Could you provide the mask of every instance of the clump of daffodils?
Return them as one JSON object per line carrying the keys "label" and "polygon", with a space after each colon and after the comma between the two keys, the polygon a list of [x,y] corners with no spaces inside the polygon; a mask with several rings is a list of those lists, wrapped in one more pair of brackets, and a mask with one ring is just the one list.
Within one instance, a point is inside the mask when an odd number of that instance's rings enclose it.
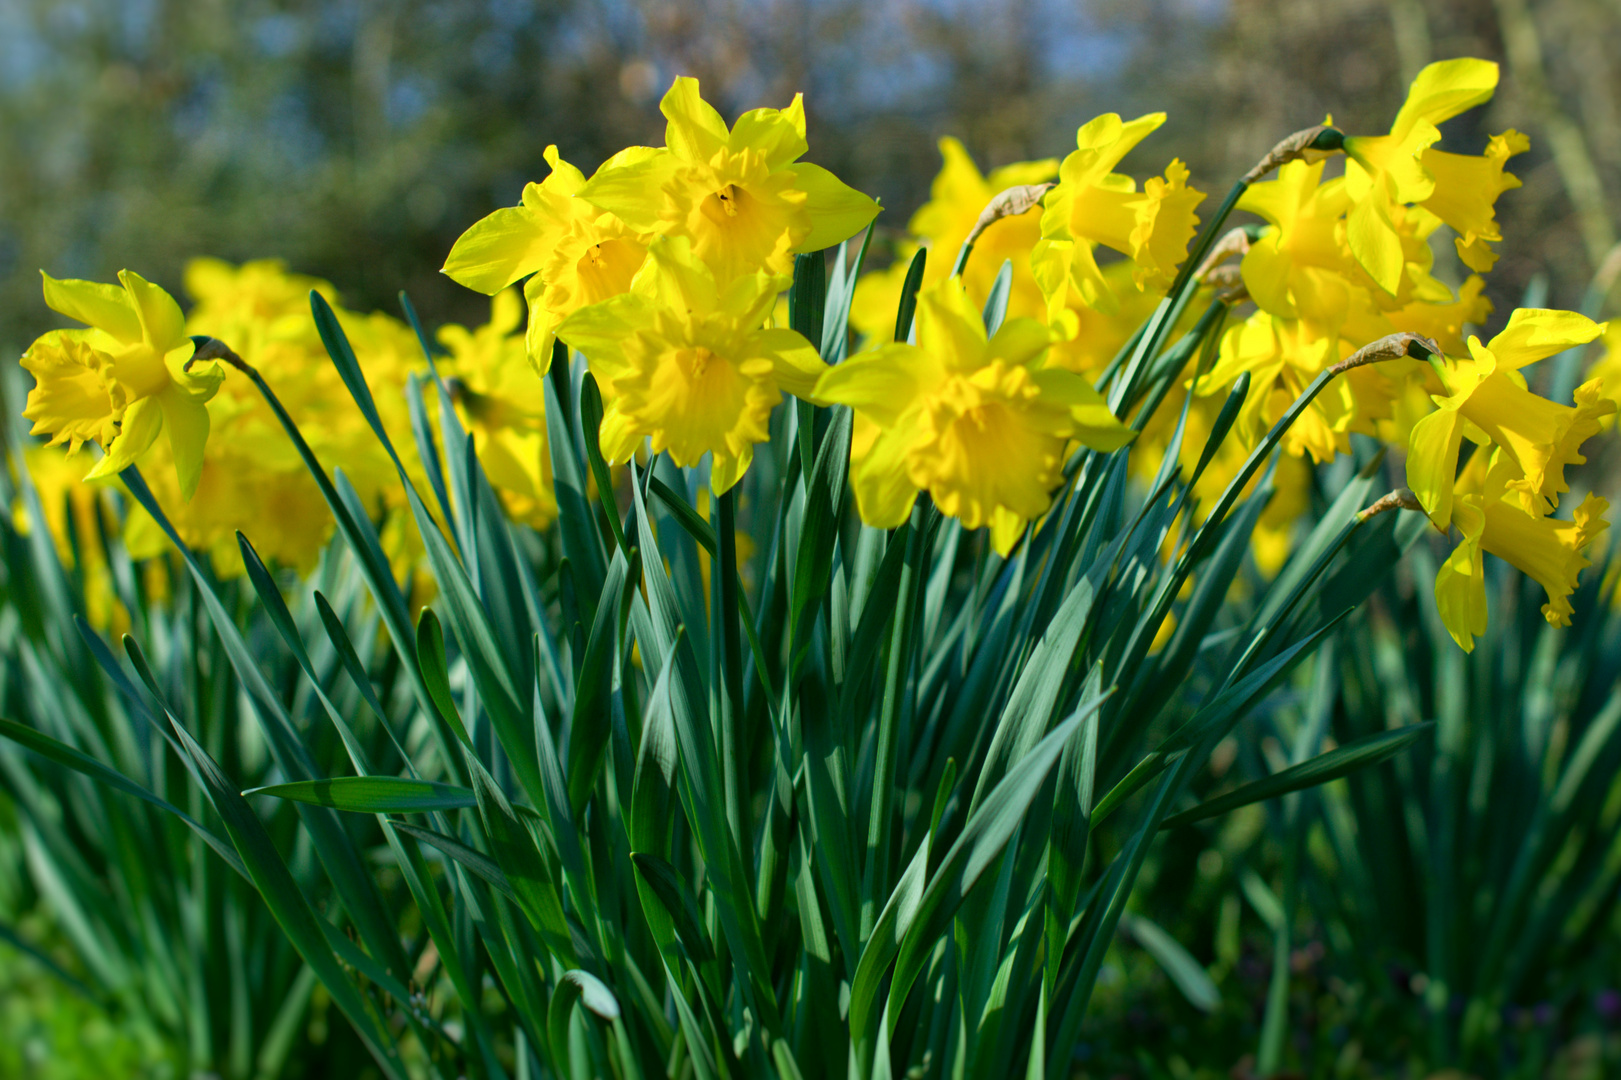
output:
{"label": "clump of daffodils", "polygon": [[[433,373],[408,327],[382,314],[339,313],[374,386],[438,377],[512,518],[543,529],[555,518],[542,381],[559,342],[583,355],[605,399],[599,444],[609,463],[665,452],[681,467],[708,462],[711,491],[724,495],[744,476],[785,395],[853,410],[850,479],[860,517],[872,527],[898,527],[922,497],[1008,554],[1046,514],[1077,452],[1131,448],[1133,473],[1144,477],[1174,451],[1190,473],[1235,382],[1249,379],[1230,439],[1197,478],[1192,514],[1235,478],[1246,456],[1307,392],[1315,395],[1282,436],[1272,502],[1254,534],[1258,568],[1276,571],[1307,503],[1312,466],[1349,452],[1356,432],[1405,448],[1408,484],[1435,528],[1459,539],[1434,585],[1443,620],[1465,650],[1486,625],[1482,552],[1506,558],[1546,588],[1548,621],[1565,624],[1586,547],[1605,527],[1605,501],[1589,495],[1569,516],[1557,514],[1584,441],[1610,422],[1616,387],[1595,376],[1565,405],[1533,394],[1521,369],[1603,335],[1606,326],[1564,311],[1518,310],[1487,344],[1467,331],[1491,314],[1481,279],[1497,260],[1496,199],[1519,184],[1505,166],[1530,143],[1514,130],[1495,135],[1480,156],[1438,151],[1439,124],[1491,98],[1497,66],[1464,58],[1426,67],[1386,133],[1306,139],[1243,181],[1231,206],[1256,220],[1229,234],[1197,268],[1187,263],[1205,199],[1178,159],[1139,183],[1121,164],[1166,118],[1103,115],[1082,126],[1068,155],[981,172],[958,141],[942,140],[943,167],[890,267],[861,278],[849,315],[866,348],[831,366],[775,313],[799,256],[857,237],[878,215],[877,203],[808,161],[804,102],[750,111],[729,125],[685,77],[664,97],[665,146],[625,148],[588,176],[547,148],[550,175],[463,233],[443,265],[450,278],[493,298],[487,325],[440,331],[444,356]],[[194,338],[216,337],[270,377],[319,456],[342,468],[383,517],[399,517],[389,460],[345,400],[303,306],[306,293],[332,289],[267,262],[237,267],[201,260],[188,271],[189,316],[163,291],[126,270],[118,287],[45,278],[48,303],[90,328],[48,332],[22,358],[36,382],[25,414],[53,444],[100,446],[91,481],[143,463],[187,542],[209,550],[224,570],[237,563],[233,532],[251,521],[261,551],[308,569],[332,528],[323,502],[260,399],[216,361],[193,363]],[[1189,366],[1136,414],[1118,361],[1142,324],[1183,297],[1190,279],[1216,317],[1204,363]],[[1438,353],[1343,365],[1368,344],[1395,334],[1423,338]],[[1433,241],[1444,226],[1469,277],[1455,290],[1436,275]],[[926,250],[912,331],[895,325],[914,254]],[[383,426],[412,446],[403,393],[379,396]],[[161,541],[133,515],[132,549],[151,554]],[[1187,305],[1169,333],[1191,330],[1197,306]]]}
{"label": "clump of daffodils", "polygon": [[[243,570],[236,532],[247,532],[264,558],[303,572],[311,570],[335,528],[322,494],[260,393],[218,360],[194,362],[198,338],[225,341],[242,361],[264,372],[328,471],[341,468],[359,496],[381,517],[384,547],[402,574],[420,553],[391,461],[350,400],[309,315],[309,292],[335,298],[331,285],[266,260],[236,266],[201,258],[187,266],[183,284],[194,304],[185,315],[170,294],[125,270],[121,287],[46,278],[46,300],[61,313],[91,324],[90,329],[49,331],[22,358],[36,382],[24,414],[49,441],[30,470],[52,522],[81,479],[109,483],[123,469],[137,464],[185,543],[210,554],[217,574],[234,576]],[[542,528],[556,516],[545,439],[543,389],[526,362],[520,303],[515,292],[496,297],[490,323],[475,329],[443,327],[440,369],[492,482],[514,518]],[[337,313],[375,383],[402,388],[410,376],[428,377],[429,365],[411,327],[383,313],[362,314],[338,307]],[[123,523],[123,540],[134,558],[149,559],[165,554],[169,542],[150,517],[133,505]],[[377,398],[381,419],[412,470],[418,471],[405,396],[398,391]],[[89,463],[80,448],[87,442],[100,446],[101,459]],[[82,542],[95,518],[76,511]],[[93,557],[100,543],[76,544]]]}

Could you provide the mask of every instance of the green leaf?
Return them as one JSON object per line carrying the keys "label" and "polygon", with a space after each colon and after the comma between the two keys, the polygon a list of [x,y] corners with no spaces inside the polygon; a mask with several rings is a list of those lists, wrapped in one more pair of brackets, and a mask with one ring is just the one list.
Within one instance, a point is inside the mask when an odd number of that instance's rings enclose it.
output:
{"label": "green leaf", "polygon": [[482,764],[469,753],[468,760],[473,776],[474,789],[493,857],[503,870],[521,908],[546,945],[571,967],[578,964],[559,892],[550,868],[530,832]]}
{"label": "green leaf", "polygon": [[[629,563],[625,550],[616,550],[610,566],[602,599],[598,606],[576,681],[567,750],[567,783],[569,802],[575,815],[583,814],[604,759],[612,728],[610,712],[616,638],[623,634],[640,572],[639,549],[629,548]],[[537,716],[537,724],[544,724],[544,718]]]}
{"label": "green leaf", "polygon": [[449,685],[447,660],[443,634],[437,617],[430,608],[424,608],[418,622],[416,635],[417,659],[428,694],[440,718],[466,746],[471,747],[472,743],[462,722]]}
{"label": "green leaf", "polygon": [[640,881],[645,882],[654,897],[662,906],[689,958],[696,964],[703,964],[715,958],[715,952],[701,921],[693,894],[674,867],[662,858],[643,852],[633,852],[631,857]]}
{"label": "green leaf", "polygon": [[477,797],[472,789],[444,783],[390,776],[357,776],[288,783],[250,789],[242,792],[243,796],[262,795],[359,813],[421,813],[477,806]]}
{"label": "green leaf", "polygon": [[618,508],[614,500],[612,478],[600,447],[600,427],[604,411],[601,395],[594,376],[587,370],[582,377],[579,394],[579,405],[581,428],[587,459],[597,490],[598,498],[621,553],[628,554],[628,546]]}
{"label": "green leaf", "polygon": [[1204,967],[1179,943],[1154,922],[1144,916],[1127,913],[1122,917],[1121,924],[1145,951],[1154,958],[1190,1004],[1204,1013],[1212,1013],[1220,1006],[1220,992]]}
{"label": "green leaf", "polygon": [[1434,728],[1435,721],[1426,721],[1367,736],[1240,787],[1165,819],[1162,828],[1172,828],[1220,815],[1241,807],[1333,781],[1354,771],[1380,763],[1400,752]]}
{"label": "green leaf", "polygon": [[[130,492],[163,530],[181,554],[210,621],[252,705],[253,714],[278,765],[294,780],[318,779],[320,775],[309,747],[304,743],[279,695],[273,690],[236,621],[227,610],[201,561],[180,537],[134,466],[119,474]],[[297,809],[319,859],[369,950],[382,957],[389,968],[403,975],[408,963],[393,921],[355,843],[336,814],[327,809],[299,805]],[[126,649],[155,700],[164,700],[134,640],[126,636]]]}
{"label": "green leaf", "polygon": [[1091,821],[1094,827],[1117,808],[1122,802],[1194,745],[1214,732],[1226,730],[1264,698],[1283,679],[1296,663],[1305,658],[1337,624],[1337,620],[1300,641],[1217,695],[1136,764],[1128,774],[1106,793],[1094,809]]}
{"label": "green leaf", "polygon": [[[606,573],[604,545],[586,494],[586,464],[582,459],[576,434],[578,410],[570,381],[571,366],[568,347],[560,340],[556,340],[548,376],[544,379],[547,444],[551,459],[554,494],[558,505],[557,526],[564,554],[571,564],[579,585],[579,593],[584,603],[594,605]],[[589,607],[581,614],[587,623],[594,615],[594,608]]]}
{"label": "green leaf", "polygon": [[926,248],[920,247],[913,257],[903,282],[898,306],[894,338],[895,342],[905,342],[911,339],[918,292],[922,285],[928,252]]}
{"label": "green leaf", "polygon": [[797,551],[793,566],[790,607],[790,634],[794,650],[789,669],[796,672],[808,654],[812,624],[828,592],[832,571],[832,557],[845,500],[845,479],[849,470],[849,453],[853,416],[849,409],[838,408],[817,451],[806,494],[805,514],[797,541]]}
{"label": "green leaf", "polygon": [[649,475],[649,490],[656,496],[682,527],[712,558],[717,549],[717,540],[713,529],[684,498],[655,476]]}
{"label": "green leaf", "polygon": [[554,989],[548,1011],[548,1032],[554,1057],[561,1063],[564,1059],[569,1042],[567,1029],[576,1002],[600,1019],[610,1022],[617,1020],[621,1015],[620,1005],[610,989],[594,975],[579,969],[563,972]]}
{"label": "green leaf", "polygon": [[1001,715],[985,757],[969,812],[978,807],[981,798],[1000,778],[1009,763],[1022,759],[1047,731],[1092,609],[1093,591],[1090,582],[1082,578],[1071,591],[1024,664]]}
{"label": "green leaf", "polygon": [[1060,765],[1049,837],[1048,869],[1049,897],[1045,912],[1047,943],[1043,988],[1049,998],[1054,989],[1081,891],[1091,822],[1098,747],[1098,707],[1102,699],[1102,661],[1094,665],[1082,692],[1082,701],[1091,707],[1075,738],[1066,746]]}
{"label": "green leaf", "polygon": [[[849,240],[840,244],[834,265],[834,271],[828,283],[825,314],[820,339],[819,353],[825,362],[831,365],[841,363],[847,353],[849,337],[848,328],[850,306],[853,300],[855,287],[875,230],[875,222],[867,228],[854,260],[849,258]],[[814,344],[818,338],[810,338]]]}
{"label": "green leaf", "polygon": [[1012,269],[1011,260],[1004,260],[988,294],[982,315],[987,336],[994,336],[1005,320],[1012,287]]}
{"label": "green leaf", "polygon": [[431,829],[401,821],[392,823],[392,827],[417,839],[440,851],[490,885],[514,904],[521,904],[518,894],[502,869],[495,861],[455,839]]}

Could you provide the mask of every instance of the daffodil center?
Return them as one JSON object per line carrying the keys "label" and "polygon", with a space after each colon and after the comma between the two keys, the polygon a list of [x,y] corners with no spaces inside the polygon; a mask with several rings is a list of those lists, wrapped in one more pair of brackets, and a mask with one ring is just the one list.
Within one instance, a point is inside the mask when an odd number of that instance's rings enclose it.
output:
{"label": "daffodil center", "polygon": [[579,301],[583,304],[596,303],[627,291],[630,281],[641,264],[645,249],[642,245],[623,239],[607,239],[588,247],[576,263],[576,272],[580,287]]}
{"label": "daffodil center", "polygon": [[727,216],[736,217],[738,210],[736,203],[737,193],[734,185],[728,184],[715,193],[716,198]]}
{"label": "daffodil center", "polygon": [[693,382],[698,382],[704,379],[711,363],[720,359],[709,348],[700,346],[681,350],[677,353],[677,360]]}

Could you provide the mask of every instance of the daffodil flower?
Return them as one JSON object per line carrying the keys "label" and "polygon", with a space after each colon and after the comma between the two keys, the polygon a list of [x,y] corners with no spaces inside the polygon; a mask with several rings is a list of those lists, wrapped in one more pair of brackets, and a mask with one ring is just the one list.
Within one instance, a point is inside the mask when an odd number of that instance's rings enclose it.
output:
{"label": "daffodil flower", "polygon": [[1060,164],[1058,185],[1045,196],[1040,240],[1030,259],[1050,305],[1061,309],[1067,288],[1073,287],[1087,305],[1110,315],[1118,309],[1118,303],[1092,252],[1099,243],[1132,258],[1138,287],[1168,287],[1198,223],[1194,210],[1205,195],[1186,186],[1188,171],[1180,161],[1172,160],[1163,178],[1150,179],[1140,194],[1133,179],[1111,171],[1130,150],[1165,121],[1165,113],[1149,114],[1127,123],[1113,112],[1096,118],[1077,130],[1077,148]]}
{"label": "daffodil flower", "polygon": [[784,110],[761,108],[745,113],[730,130],[716,110],[702,99],[696,79],[678,77],[659,106],[667,119],[666,148],[639,151],[640,157],[620,168],[600,172],[578,192],[581,199],[644,233],[684,237],[722,285],[762,270],[774,274],[790,274],[794,253],[822,250],[848,238],[870,223],[879,211],[876,202],[845,185],[824,168],[797,160],[807,149],[802,94]]}
{"label": "daffodil flower", "polygon": [[[1337,336],[1321,337],[1302,321],[1283,319],[1261,310],[1224,333],[1214,367],[1197,383],[1205,396],[1222,394],[1243,371],[1251,373],[1251,387],[1237,417],[1237,430],[1247,443],[1254,445],[1289,408],[1320,371],[1351,353]],[[1343,376],[1330,382],[1284,435],[1284,449],[1293,456],[1308,453],[1318,462],[1331,460],[1337,453],[1349,451],[1349,434],[1360,420],[1352,379]]]}
{"label": "daffodil flower", "polygon": [[[455,243],[441,271],[464,286],[494,296],[527,276],[525,295],[530,311],[527,344],[530,359],[542,374],[550,367],[552,338],[557,326],[573,311],[623,293],[643,260],[649,235],[629,228],[617,217],[578,197],[588,182],[581,171],[561,158],[555,146],[548,146],[543,154],[552,170],[545,180],[525,185],[520,206],[498,209],[466,230]],[[604,182],[622,170],[631,169],[658,153],[650,148],[632,147],[607,160],[592,179]]]}
{"label": "daffodil flower", "polygon": [[1265,311],[1284,318],[1303,318],[1336,334],[1348,319],[1353,301],[1355,263],[1343,242],[1341,221],[1351,202],[1342,177],[1321,183],[1325,162],[1294,161],[1283,166],[1275,179],[1254,184],[1247,189],[1235,209],[1256,214],[1270,223],[1242,258],[1241,271],[1248,294]]}
{"label": "daffodil flower", "polygon": [[778,294],[791,283],[789,278],[760,271],[725,281],[694,253],[694,245],[684,237],[660,237],[649,246],[647,260],[625,295],[578,310],[559,326],[558,336],[585,355],[605,397],[606,409],[600,432],[603,454],[614,463],[627,461],[647,437],[656,453],[667,451],[678,466],[694,467],[706,453],[711,454],[711,488],[718,495],[731,488],[747,470],[756,444],[769,439],[769,415],[785,391],[807,398],[825,367],[807,339],[790,329],[764,327]]}
{"label": "daffodil flower", "polygon": [[895,343],[856,356],[824,373],[815,388],[818,398],[852,407],[858,416],[852,444],[852,480],[861,517],[872,527],[895,527],[905,520],[919,491],[929,491],[938,507],[970,529],[990,525],[997,550],[1008,552],[1025,524],[1048,510],[1070,439],[1107,452],[1123,446],[1132,436],[1083,376],[1041,364],[1049,342],[1049,330],[1033,319],[1009,319],[988,339],[983,321],[958,280],[947,279],[918,293],[916,346]]}
{"label": "daffodil flower", "polygon": [[189,499],[197,487],[210,426],[206,402],[216,394],[225,374],[215,362],[184,370],[196,348],[185,332],[185,319],[171,295],[126,269],[118,274],[122,288],[100,283],[44,277],[44,299],[53,310],[90,325],[88,330],[54,330],[36,340],[20,361],[36,380],[22,415],[33,422],[32,434],[50,436],[50,444],[68,443],[72,453],[85,441],[99,442],[106,454],[87,475],[88,480],[111,476],[134,464],[162,434],[166,434],[183,498]]}
{"label": "daffodil flower", "polygon": [[1473,460],[1460,478],[1452,511],[1462,539],[1436,575],[1435,593],[1442,622],[1462,649],[1472,651],[1473,639],[1486,631],[1488,614],[1482,553],[1487,551],[1510,563],[1541,585],[1549,599],[1541,611],[1548,624],[1568,626],[1573,610],[1568,598],[1576,588],[1580,571],[1591,565],[1584,551],[1609,524],[1603,518],[1609,503],[1589,493],[1569,521],[1527,513],[1514,493],[1522,476],[1514,459],[1500,448],[1476,458],[1489,464],[1480,468]]}
{"label": "daffodil flower", "polygon": [[[1344,149],[1349,158],[1344,179],[1354,205],[1347,217],[1346,234],[1352,253],[1377,285],[1387,293],[1396,294],[1406,260],[1397,221],[1404,203],[1424,203],[1437,194],[1440,177],[1452,183],[1474,181],[1482,192],[1489,179],[1461,176],[1453,161],[1429,154],[1429,148],[1441,138],[1437,125],[1490,99],[1498,83],[1498,65],[1470,57],[1434,63],[1421,70],[1411,86],[1406,100],[1387,135],[1346,138]],[[1439,208],[1450,211],[1466,195],[1454,188],[1443,194]],[[1491,191],[1492,200],[1503,187]]]}
{"label": "daffodil flower", "polygon": [[1604,398],[1597,379],[1577,388],[1574,407],[1559,405],[1529,392],[1518,369],[1598,337],[1607,327],[1576,313],[1539,309],[1519,309],[1514,312],[1504,330],[1484,346],[1474,335],[1467,341],[1473,364],[1450,368],[1444,375],[1449,395],[1435,398],[1438,410],[1418,422],[1411,433],[1407,467],[1408,486],[1413,490],[1438,528],[1446,528],[1453,516],[1453,485],[1462,438],[1499,447],[1515,462],[1520,474],[1506,484],[1516,491],[1525,512],[1539,517],[1548,513],[1568,486],[1564,483],[1563,466],[1585,462],[1578,448],[1600,429],[1600,419],[1615,410],[1615,403]]}

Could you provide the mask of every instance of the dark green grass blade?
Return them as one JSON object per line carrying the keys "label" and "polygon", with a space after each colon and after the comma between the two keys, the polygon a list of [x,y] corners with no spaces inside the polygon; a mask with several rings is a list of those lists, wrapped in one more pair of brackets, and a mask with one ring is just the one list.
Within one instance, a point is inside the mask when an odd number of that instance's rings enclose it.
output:
{"label": "dark green grass blade", "polygon": [[1395,730],[1367,736],[1256,781],[1252,782],[1165,819],[1163,828],[1172,828],[1227,813],[1237,808],[1327,783],[1356,771],[1382,762],[1402,751],[1434,728],[1435,721],[1426,721]]}
{"label": "dark green grass blade", "polygon": [[422,813],[478,806],[476,796],[471,789],[443,783],[389,776],[358,776],[289,783],[249,789],[242,792],[244,796],[261,795],[360,813]]}

